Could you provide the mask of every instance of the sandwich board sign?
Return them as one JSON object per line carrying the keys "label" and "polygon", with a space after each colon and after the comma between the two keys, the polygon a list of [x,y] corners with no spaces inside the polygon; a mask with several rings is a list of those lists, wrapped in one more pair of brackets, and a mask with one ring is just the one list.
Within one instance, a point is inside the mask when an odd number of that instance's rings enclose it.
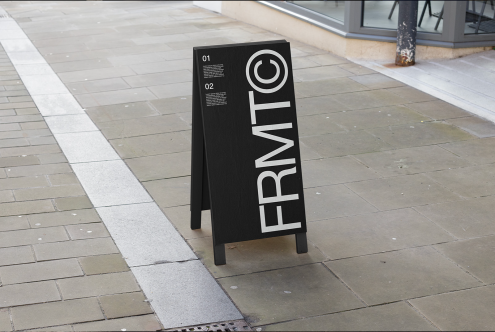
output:
{"label": "sandwich board sign", "polygon": [[225,244],[235,242],[295,234],[297,253],[307,252],[305,210],[293,80],[290,50],[290,44],[284,40],[276,41],[197,47],[193,48],[193,110],[192,135],[191,206],[191,229],[201,229],[201,211],[211,209],[211,215],[215,265],[226,264]]}

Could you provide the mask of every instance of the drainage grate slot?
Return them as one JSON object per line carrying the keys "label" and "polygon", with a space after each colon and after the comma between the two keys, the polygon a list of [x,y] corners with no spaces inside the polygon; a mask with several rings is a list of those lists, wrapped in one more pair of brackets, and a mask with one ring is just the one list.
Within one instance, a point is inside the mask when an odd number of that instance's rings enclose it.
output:
{"label": "drainage grate slot", "polygon": [[234,321],[231,321],[215,323],[201,325],[197,325],[186,327],[177,328],[166,330],[167,331],[183,332],[204,331],[252,331],[251,327],[243,320],[238,320]]}

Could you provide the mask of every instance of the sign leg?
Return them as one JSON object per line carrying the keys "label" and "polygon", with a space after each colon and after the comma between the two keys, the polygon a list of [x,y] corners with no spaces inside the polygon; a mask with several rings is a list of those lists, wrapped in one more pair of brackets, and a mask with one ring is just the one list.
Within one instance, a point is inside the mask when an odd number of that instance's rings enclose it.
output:
{"label": "sign leg", "polygon": [[297,253],[299,254],[303,253],[307,253],[308,251],[307,238],[306,233],[298,233],[296,234],[295,235],[296,239],[296,243]]}
{"label": "sign leg", "polygon": [[226,257],[225,248],[225,244],[214,244],[214,261],[215,265],[225,265],[226,263]]}

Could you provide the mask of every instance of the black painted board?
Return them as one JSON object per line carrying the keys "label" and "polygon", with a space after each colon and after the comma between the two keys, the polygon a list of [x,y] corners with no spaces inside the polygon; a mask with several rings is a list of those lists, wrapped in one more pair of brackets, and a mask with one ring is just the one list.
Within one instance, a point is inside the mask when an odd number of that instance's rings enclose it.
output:
{"label": "black painted board", "polygon": [[[293,78],[289,43],[285,41],[271,41],[267,42],[201,47],[194,48],[193,113],[193,153],[191,207],[193,203],[194,190],[201,186],[201,197],[196,189],[195,207],[201,200],[203,208],[208,207],[204,203],[208,195],[212,219],[213,240],[215,245],[306,232],[305,210]],[[198,165],[193,163],[202,159],[205,154],[206,158],[202,163],[201,176]],[[200,150],[202,137],[204,141],[204,149]],[[202,131],[197,128],[201,121],[203,125]],[[206,170],[207,178],[203,176]]]}

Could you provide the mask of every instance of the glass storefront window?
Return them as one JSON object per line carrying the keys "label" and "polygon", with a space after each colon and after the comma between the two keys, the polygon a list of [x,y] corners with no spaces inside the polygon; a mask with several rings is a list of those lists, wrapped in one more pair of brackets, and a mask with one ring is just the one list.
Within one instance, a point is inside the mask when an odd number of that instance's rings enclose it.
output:
{"label": "glass storefront window", "polygon": [[466,1],[466,9],[465,28],[464,30],[465,34],[478,34],[495,33],[495,8],[494,1]]}
{"label": "glass storefront window", "polygon": [[[397,30],[399,5],[399,1],[363,1],[363,27],[369,27]],[[441,33],[443,28],[443,17],[444,1],[419,1],[418,10],[418,32]],[[421,17],[424,10],[424,14],[422,20]]]}
{"label": "glass storefront window", "polygon": [[344,22],[345,6],[345,1],[329,1],[323,0],[325,1],[286,1],[291,3],[322,14],[339,21],[343,23]]}

